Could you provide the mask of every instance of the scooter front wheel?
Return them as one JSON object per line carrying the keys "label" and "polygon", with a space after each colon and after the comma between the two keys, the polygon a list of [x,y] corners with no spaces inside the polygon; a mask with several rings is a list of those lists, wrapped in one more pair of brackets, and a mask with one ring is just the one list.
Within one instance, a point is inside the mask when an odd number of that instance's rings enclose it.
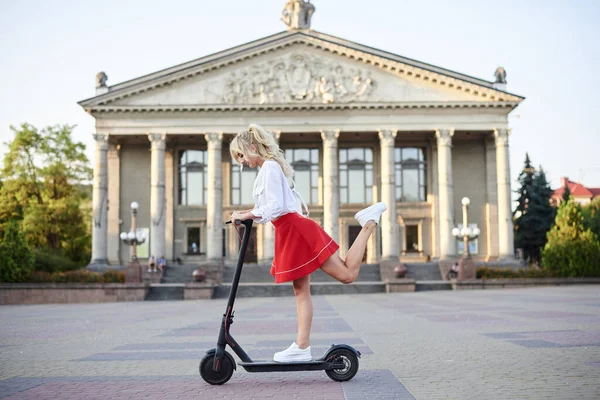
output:
{"label": "scooter front wheel", "polygon": [[359,362],[358,358],[354,352],[350,350],[341,348],[342,349],[337,349],[331,352],[327,361],[343,363],[345,368],[339,369],[325,370],[326,373],[332,380],[340,382],[347,381],[353,378],[359,370]]}
{"label": "scooter front wheel", "polygon": [[232,357],[229,353],[225,352],[220,367],[220,371],[213,371],[214,357],[215,357],[214,352],[210,352],[203,357],[199,366],[199,372],[203,379],[208,383],[212,385],[221,385],[227,382],[232,377],[234,369],[234,362]]}

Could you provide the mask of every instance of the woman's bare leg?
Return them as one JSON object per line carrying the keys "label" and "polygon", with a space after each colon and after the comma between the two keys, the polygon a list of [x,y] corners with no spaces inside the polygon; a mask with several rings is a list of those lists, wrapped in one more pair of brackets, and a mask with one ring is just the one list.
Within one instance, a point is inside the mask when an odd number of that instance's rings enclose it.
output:
{"label": "woman's bare leg", "polygon": [[361,262],[365,253],[368,240],[375,231],[377,224],[373,221],[369,221],[364,226],[347,253],[345,262],[337,253],[327,259],[321,267],[324,272],[341,282],[347,284],[354,282],[358,275],[360,268]]}
{"label": "woman's bare leg", "polygon": [[310,290],[310,275],[308,275],[293,281],[293,286],[296,298],[298,322],[298,334],[296,343],[301,349],[305,349],[310,346],[310,333],[313,316],[313,307]]}

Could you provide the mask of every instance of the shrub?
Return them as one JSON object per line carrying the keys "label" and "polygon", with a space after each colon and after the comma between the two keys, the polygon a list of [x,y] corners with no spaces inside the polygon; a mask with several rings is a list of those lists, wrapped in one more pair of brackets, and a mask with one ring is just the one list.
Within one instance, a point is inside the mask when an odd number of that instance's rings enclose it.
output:
{"label": "shrub", "polygon": [[19,228],[18,222],[12,221],[5,226],[4,236],[0,242],[0,281],[5,282],[21,282],[34,270],[34,256],[27,244],[25,237]]}
{"label": "shrub", "polygon": [[106,271],[102,274],[102,279],[104,283],[125,283],[126,274],[122,271],[110,270]]}
{"label": "shrub", "polygon": [[26,281],[32,283],[39,283],[52,282],[52,274],[49,273],[44,271],[34,271],[27,277]]}
{"label": "shrub", "polygon": [[81,265],[69,259],[60,253],[60,251],[43,248],[34,250],[35,258],[35,270],[40,271],[47,272],[51,274],[55,272],[70,271],[81,269]]}
{"label": "shrub", "polygon": [[548,241],[542,253],[542,264],[545,268],[555,272],[559,276],[565,277],[588,276],[600,276],[600,243],[597,236],[585,224],[581,206],[570,199],[562,204],[559,208],[554,227],[548,232]]}
{"label": "shrub", "polygon": [[26,281],[33,283],[116,283],[125,283],[125,273],[121,271],[109,270],[101,274],[83,269],[79,270],[62,272],[55,272],[51,274],[44,271],[34,271],[27,277]]}
{"label": "shrub", "polygon": [[527,278],[541,278],[554,277],[555,275],[553,271],[535,268],[530,268],[515,270],[507,268],[501,268],[479,267],[476,271],[476,275],[477,279],[504,279]]}

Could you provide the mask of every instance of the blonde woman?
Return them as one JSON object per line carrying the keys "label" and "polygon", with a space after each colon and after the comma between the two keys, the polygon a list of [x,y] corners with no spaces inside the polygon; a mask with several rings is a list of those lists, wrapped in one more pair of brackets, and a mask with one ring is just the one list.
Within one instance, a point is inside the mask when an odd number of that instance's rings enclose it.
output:
{"label": "blonde woman", "polygon": [[231,221],[252,219],[256,222],[264,224],[271,222],[275,228],[275,252],[271,271],[276,283],[292,281],[296,299],[298,323],[298,332],[297,339],[288,349],[274,354],[274,362],[302,362],[312,360],[310,345],[310,333],[313,316],[313,308],[310,291],[310,274],[319,268],[329,275],[341,282],[347,284],[354,282],[357,277],[369,237],[374,233],[381,214],[387,209],[385,203],[377,203],[358,212],[355,216],[362,228],[344,260],[337,253],[339,246],[318,224],[302,215],[302,207],[297,200],[298,195],[291,187],[289,182],[295,173],[287,161],[274,136],[258,125],[252,124],[235,136],[230,145],[230,154],[241,166],[246,165],[251,168],[259,166],[260,170],[255,180],[253,196],[255,204],[253,210],[232,212]]}

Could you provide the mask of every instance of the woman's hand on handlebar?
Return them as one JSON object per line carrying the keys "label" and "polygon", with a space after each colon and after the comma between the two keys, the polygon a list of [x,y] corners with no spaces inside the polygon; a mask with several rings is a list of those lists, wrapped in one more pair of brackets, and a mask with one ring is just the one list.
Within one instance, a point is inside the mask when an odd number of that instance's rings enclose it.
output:
{"label": "woman's hand on handlebar", "polygon": [[230,219],[231,223],[235,225],[236,224],[236,220],[242,221],[255,218],[255,216],[248,211],[234,211],[231,215]]}

